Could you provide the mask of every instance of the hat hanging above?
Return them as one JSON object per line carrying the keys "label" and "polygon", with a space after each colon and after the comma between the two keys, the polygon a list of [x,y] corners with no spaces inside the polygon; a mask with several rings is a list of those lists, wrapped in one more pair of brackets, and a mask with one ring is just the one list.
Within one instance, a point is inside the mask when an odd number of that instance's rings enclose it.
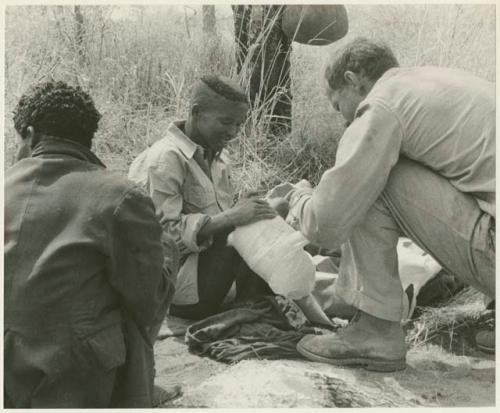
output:
{"label": "hat hanging above", "polygon": [[292,40],[302,44],[317,45],[327,45],[340,39],[346,35],[348,30],[348,21],[346,9],[343,5],[287,5],[283,12],[282,23],[282,30],[287,37]]}

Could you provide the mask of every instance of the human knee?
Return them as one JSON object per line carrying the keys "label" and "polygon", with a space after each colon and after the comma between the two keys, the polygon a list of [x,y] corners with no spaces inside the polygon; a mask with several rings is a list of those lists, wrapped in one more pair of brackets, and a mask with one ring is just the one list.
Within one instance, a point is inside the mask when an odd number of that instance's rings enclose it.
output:
{"label": "human knee", "polygon": [[424,185],[429,179],[432,172],[422,165],[405,157],[401,157],[391,170],[384,190],[384,194],[393,195],[400,192],[401,190],[410,191],[417,188],[421,185]]}

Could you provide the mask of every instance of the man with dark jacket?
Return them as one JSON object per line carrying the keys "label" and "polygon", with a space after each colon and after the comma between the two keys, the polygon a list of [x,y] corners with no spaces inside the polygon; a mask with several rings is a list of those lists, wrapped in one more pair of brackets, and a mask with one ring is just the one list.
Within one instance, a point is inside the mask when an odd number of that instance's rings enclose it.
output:
{"label": "man with dark jacket", "polygon": [[6,407],[31,408],[65,407],[70,408],[151,407],[154,375],[152,345],[171,298],[178,264],[178,252],[174,242],[162,234],[152,202],[143,191],[125,179],[108,171],[90,149],[100,116],[89,95],[62,82],[47,82],[34,87],[20,99],[14,115],[15,127],[20,136],[19,162],[7,170],[5,178],[4,381]]}

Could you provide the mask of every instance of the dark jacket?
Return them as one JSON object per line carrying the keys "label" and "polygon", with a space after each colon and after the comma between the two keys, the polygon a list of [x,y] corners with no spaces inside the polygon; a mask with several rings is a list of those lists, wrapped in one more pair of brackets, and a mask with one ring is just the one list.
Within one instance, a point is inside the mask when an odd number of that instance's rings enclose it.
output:
{"label": "dark jacket", "polygon": [[[162,320],[172,295],[176,268],[167,258],[166,271],[162,271],[164,253],[161,241],[161,228],[156,218],[153,203],[143,191],[122,177],[105,170],[104,166],[92,152],[79,144],[65,140],[53,138],[41,141],[35,148],[30,158],[23,159],[7,171],[5,177],[5,220],[4,339],[8,331],[29,345],[34,366],[47,376],[55,378],[73,369],[99,368],[110,370],[124,364],[126,356],[123,322],[125,317],[132,319],[140,333],[147,340],[148,331]],[[16,392],[16,383],[8,383],[6,366],[6,389],[9,395]],[[9,357],[9,349],[5,347],[5,358]],[[178,252],[173,248],[170,259],[174,255]]]}

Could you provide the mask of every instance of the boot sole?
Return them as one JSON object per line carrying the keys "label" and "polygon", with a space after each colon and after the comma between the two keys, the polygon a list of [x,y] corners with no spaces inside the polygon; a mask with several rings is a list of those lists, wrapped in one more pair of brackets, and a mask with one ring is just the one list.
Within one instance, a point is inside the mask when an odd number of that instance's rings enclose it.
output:
{"label": "boot sole", "polygon": [[406,367],[406,362],[405,358],[396,360],[381,360],[358,357],[338,359],[329,358],[317,355],[303,348],[299,343],[296,348],[298,352],[309,360],[321,362],[339,366],[358,366],[364,368],[365,370],[379,372],[392,372],[404,370]]}

